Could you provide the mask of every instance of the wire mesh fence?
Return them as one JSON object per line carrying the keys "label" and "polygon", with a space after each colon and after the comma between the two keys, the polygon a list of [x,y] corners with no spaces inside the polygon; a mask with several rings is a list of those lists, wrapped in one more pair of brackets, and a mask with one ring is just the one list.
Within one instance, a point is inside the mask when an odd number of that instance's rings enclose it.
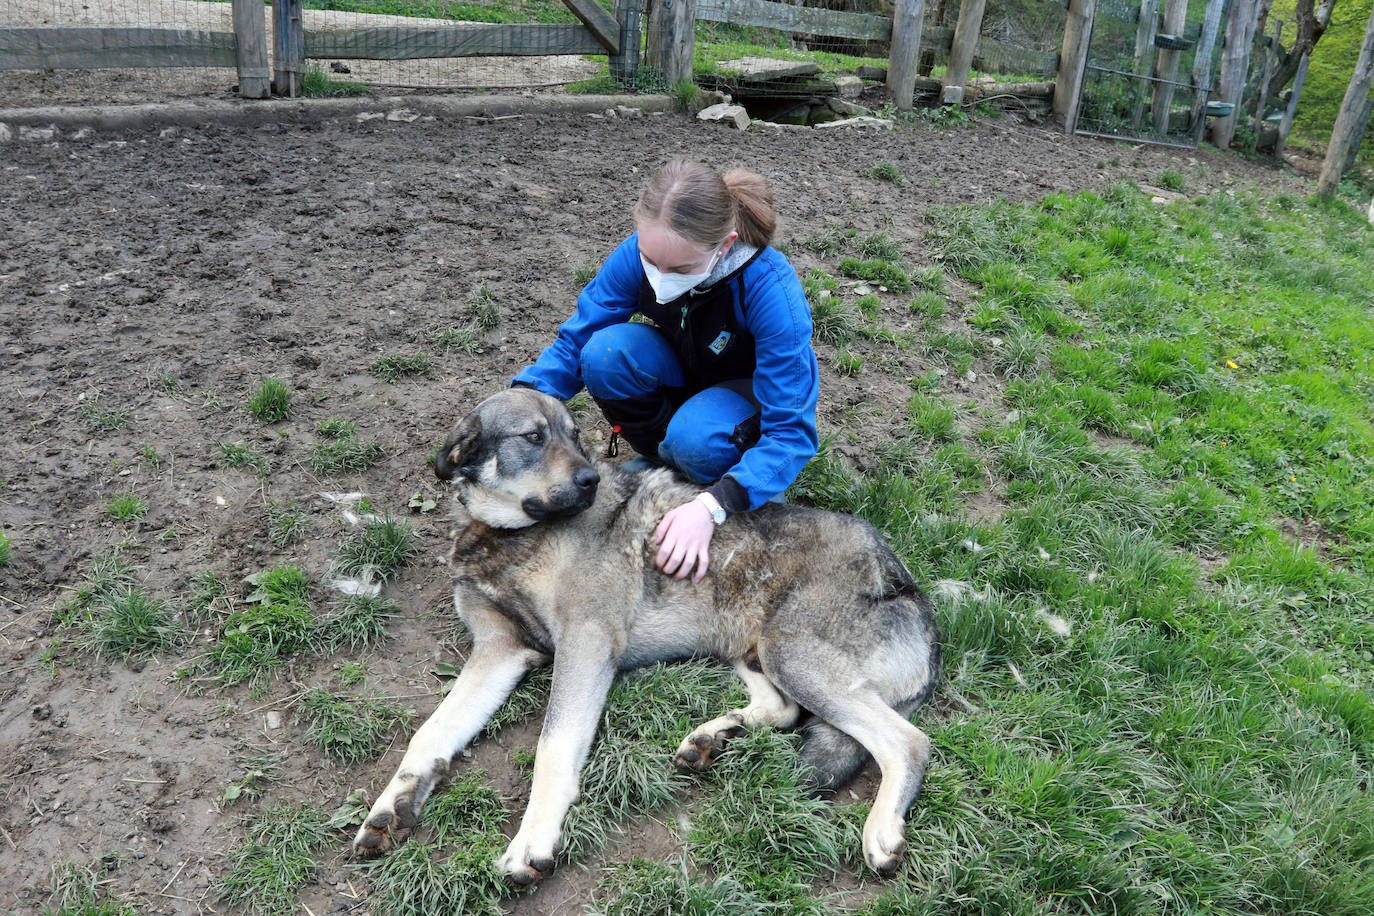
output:
{"label": "wire mesh fence", "polygon": [[1219,27],[1225,4],[1217,0],[1173,0],[1166,7],[1157,0],[1143,0],[1138,4],[1123,0],[1099,0],[1085,72],[1077,128],[1078,133],[1192,148],[1200,138],[1206,118],[1222,111],[1217,103],[1208,104],[1220,48]]}

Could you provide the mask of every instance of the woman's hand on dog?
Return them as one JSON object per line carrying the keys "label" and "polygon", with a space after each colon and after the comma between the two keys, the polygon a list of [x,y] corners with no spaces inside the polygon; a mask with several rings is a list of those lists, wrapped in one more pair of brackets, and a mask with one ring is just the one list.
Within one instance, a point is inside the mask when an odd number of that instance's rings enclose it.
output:
{"label": "woman's hand on dog", "polygon": [[708,566],[708,550],[715,528],[710,512],[699,500],[693,500],[668,512],[656,528],[654,542],[659,548],[654,562],[661,571],[678,579],[684,579],[695,570],[692,581],[699,582],[705,576]]}

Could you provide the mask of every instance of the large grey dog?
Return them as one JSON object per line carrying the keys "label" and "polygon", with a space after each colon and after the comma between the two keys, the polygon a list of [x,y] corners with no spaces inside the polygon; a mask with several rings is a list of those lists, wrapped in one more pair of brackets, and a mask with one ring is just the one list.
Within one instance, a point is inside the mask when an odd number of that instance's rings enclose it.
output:
{"label": "large grey dog", "polygon": [[749,690],[749,705],[696,727],[676,751],[679,766],[705,768],[732,737],[753,726],[790,727],[809,712],[803,755],[820,790],[834,787],[851,778],[871,754],[881,768],[881,784],[862,833],[865,861],[880,874],[894,871],[904,849],[905,814],[920,791],[931,742],[908,718],[932,691],[939,669],[938,637],[930,603],[874,527],[854,517],[774,503],[728,519],[714,534],[710,570],[700,583],[671,578],[656,569],[651,535],[664,514],[699,492],[669,471],[628,472],[589,458],[570,412],[555,398],[517,387],[489,398],[461,420],[434,461],[437,475],[455,483],[455,529],[451,557],[457,610],[473,637],[473,650],[451,692],[414,736],[400,765],[353,841],[359,854],[384,854],[418,819],[422,805],[455,756],[476,735],[529,669],[553,661],[553,677],[526,816],[497,866],[516,884],[528,884],[550,872],[559,849],[563,819],[578,795],[580,778],[614,673],[664,660],[707,655],[732,663]]}

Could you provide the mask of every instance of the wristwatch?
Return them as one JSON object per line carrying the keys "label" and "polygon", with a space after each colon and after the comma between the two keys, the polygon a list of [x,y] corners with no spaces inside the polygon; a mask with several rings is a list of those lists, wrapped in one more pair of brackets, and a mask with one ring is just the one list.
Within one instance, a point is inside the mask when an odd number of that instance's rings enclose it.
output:
{"label": "wristwatch", "polygon": [[708,510],[715,525],[718,526],[724,523],[727,517],[727,513],[711,493],[703,491],[696,496],[696,500],[701,502]]}

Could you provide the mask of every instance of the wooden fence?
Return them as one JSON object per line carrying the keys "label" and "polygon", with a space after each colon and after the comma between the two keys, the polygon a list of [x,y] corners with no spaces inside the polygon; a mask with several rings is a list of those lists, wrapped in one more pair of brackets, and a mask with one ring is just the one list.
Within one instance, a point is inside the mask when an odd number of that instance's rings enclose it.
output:
{"label": "wooden fence", "polygon": [[[483,24],[425,25],[316,31],[305,28],[301,0],[273,0],[273,68],[268,66],[264,9],[260,0],[233,0],[233,32],[113,28],[0,28],[0,69],[223,66],[238,67],[241,94],[255,99],[268,95],[271,77],[278,95],[298,95],[306,59],[408,60],[426,58],[568,54],[608,56],[615,76],[631,75],[638,67],[645,0],[616,0],[614,15],[594,0],[563,0],[582,24]],[[945,102],[961,101],[970,68],[1055,78],[1058,91],[1066,73],[1082,72],[1078,58],[1016,47],[980,34],[984,0],[962,0],[957,26],[924,26],[925,0],[896,0],[891,18],[760,0],[657,0],[651,15],[649,62],[661,68],[671,84],[690,76],[696,20],[765,27],[799,34],[889,42],[888,91],[900,109],[912,107],[918,53],[932,51],[936,61],[948,61],[942,92]],[[1075,9],[1091,9],[1095,0],[1046,0],[1070,6],[1068,42],[1074,35]]]}

